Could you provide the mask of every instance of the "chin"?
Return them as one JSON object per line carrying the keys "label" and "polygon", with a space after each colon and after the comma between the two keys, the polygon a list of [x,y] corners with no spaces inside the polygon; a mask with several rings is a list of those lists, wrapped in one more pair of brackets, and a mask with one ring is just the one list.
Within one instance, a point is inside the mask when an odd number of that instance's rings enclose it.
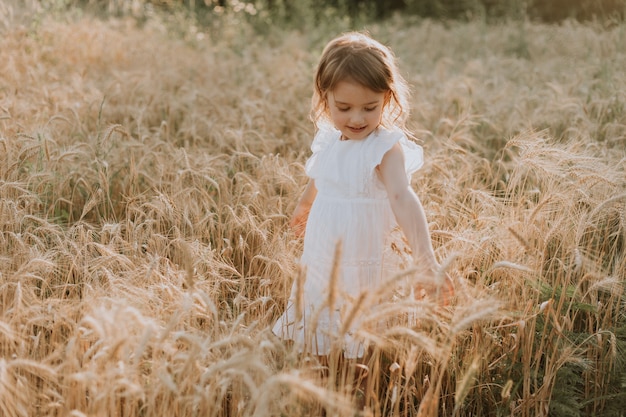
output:
{"label": "chin", "polygon": [[359,132],[354,132],[350,130],[348,131],[343,133],[343,136],[348,138],[349,139],[353,140],[366,138],[371,132],[366,130]]}

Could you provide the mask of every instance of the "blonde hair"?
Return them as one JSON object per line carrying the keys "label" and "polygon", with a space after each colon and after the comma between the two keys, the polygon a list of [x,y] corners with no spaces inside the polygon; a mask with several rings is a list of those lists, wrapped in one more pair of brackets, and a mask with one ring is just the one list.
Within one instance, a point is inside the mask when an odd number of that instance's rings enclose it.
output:
{"label": "blonde hair", "polygon": [[381,124],[386,127],[398,126],[404,130],[409,111],[408,101],[409,90],[406,82],[399,72],[395,61],[395,57],[389,48],[364,33],[358,32],[348,32],[330,41],[324,49],[316,70],[314,89],[311,112],[311,118],[316,126],[322,120],[328,121],[329,113],[327,94],[335,88],[339,82],[348,80],[357,83],[378,93],[383,92],[387,94],[384,106]]}

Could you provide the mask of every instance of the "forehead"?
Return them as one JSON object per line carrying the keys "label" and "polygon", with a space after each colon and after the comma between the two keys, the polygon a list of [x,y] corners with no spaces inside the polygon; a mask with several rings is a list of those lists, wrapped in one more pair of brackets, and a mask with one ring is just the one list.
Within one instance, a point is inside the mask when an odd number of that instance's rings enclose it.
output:
{"label": "forehead", "polygon": [[349,104],[370,104],[384,99],[384,93],[375,91],[362,85],[352,81],[348,81],[344,80],[337,83],[330,93],[331,97],[335,102]]}

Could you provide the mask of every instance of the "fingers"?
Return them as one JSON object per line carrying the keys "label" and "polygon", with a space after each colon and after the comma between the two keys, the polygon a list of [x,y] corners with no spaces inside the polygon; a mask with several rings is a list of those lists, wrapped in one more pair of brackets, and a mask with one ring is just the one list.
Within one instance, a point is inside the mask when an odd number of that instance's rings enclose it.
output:
{"label": "fingers", "polygon": [[293,216],[290,222],[290,227],[293,231],[296,236],[301,238],[304,234],[306,226],[307,218],[308,217],[304,216],[300,215],[300,216]]}
{"label": "fingers", "polygon": [[310,210],[310,207],[304,206],[299,205],[296,209],[292,216],[290,220],[290,226],[293,231],[298,238],[304,236],[307,222]]}
{"label": "fingers", "polygon": [[298,224],[293,224],[291,227],[296,237],[300,238],[304,236],[305,228],[306,230],[306,225],[302,223],[296,223]]}
{"label": "fingers", "polygon": [[444,282],[440,284],[435,284],[431,282],[421,283],[414,286],[414,296],[416,300],[422,300],[426,299],[435,301],[438,304],[442,306],[449,306],[455,295],[454,283],[450,276],[446,273]]}

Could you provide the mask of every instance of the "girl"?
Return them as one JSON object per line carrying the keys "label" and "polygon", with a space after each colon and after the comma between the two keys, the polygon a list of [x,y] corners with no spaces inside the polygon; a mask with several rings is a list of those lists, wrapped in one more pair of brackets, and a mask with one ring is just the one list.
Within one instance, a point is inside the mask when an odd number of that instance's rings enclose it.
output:
{"label": "girl", "polygon": [[298,235],[304,235],[304,246],[301,261],[306,279],[294,283],[287,309],[273,327],[273,332],[281,338],[295,341],[301,352],[325,357],[336,344],[338,336],[346,358],[363,358],[367,346],[355,336],[359,320],[353,320],[354,303],[362,294],[377,288],[399,271],[394,265],[390,247],[393,231],[399,227],[408,241],[415,262],[427,281],[434,280],[440,267],[435,257],[423,208],[410,185],[410,175],[423,165],[423,149],[408,139],[403,130],[408,113],[408,89],[396,66],[394,55],[388,48],[365,34],[352,32],[345,34],[331,41],[324,49],[316,73],[311,115],[317,131],[311,147],[312,155],[306,163],[305,170],[310,179],[291,219],[291,225]]}

